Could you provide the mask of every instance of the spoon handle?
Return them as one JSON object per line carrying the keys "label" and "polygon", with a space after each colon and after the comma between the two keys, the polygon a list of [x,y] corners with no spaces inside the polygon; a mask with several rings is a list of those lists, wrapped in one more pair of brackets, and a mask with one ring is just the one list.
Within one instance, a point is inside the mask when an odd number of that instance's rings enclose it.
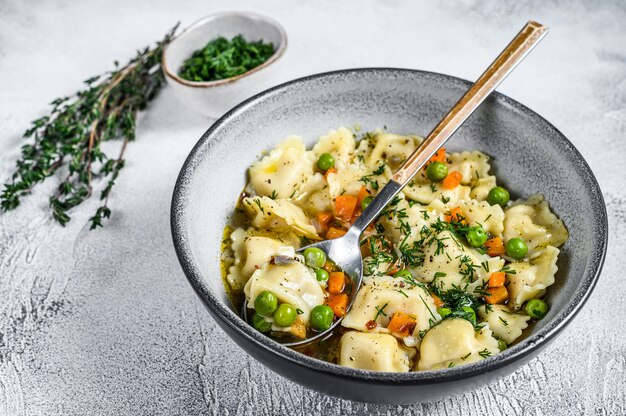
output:
{"label": "spoon handle", "polygon": [[509,44],[431,132],[420,147],[410,155],[400,169],[393,175],[392,180],[402,186],[406,185],[458,128],[506,77],[526,56],[547,33],[548,28],[534,21],[530,21],[526,25]]}
{"label": "spoon handle", "polygon": [[413,152],[385,186],[381,190],[376,197],[349,230],[350,234],[360,234],[382,211],[385,207],[430,159],[437,151],[502,81],[526,56],[548,32],[548,28],[537,22],[529,21],[525,26],[454,106],[435,128],[430,133],[422,144]]}

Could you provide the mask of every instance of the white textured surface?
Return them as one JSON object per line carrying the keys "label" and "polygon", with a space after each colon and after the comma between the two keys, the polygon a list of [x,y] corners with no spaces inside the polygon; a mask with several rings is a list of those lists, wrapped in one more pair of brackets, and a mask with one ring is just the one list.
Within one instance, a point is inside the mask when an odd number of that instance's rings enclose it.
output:
{"label": "white textured surface", "polygon": [[211,12],[232,9],[253,10],[273,16],[285,26],[291,41],[285,59],[286,79],[322,71],[357,66],[392,66],[424,69],[474,79],[529,17],[551,26],[550,35],[499,89],[551,120],[576,145],[595,171],[607,201],[611,233],[607,261],[595,292],[576,320],[539,358],[494,385],[443,401],[408,407],[378,406],[337,400],[307,390],[281,378],[248,357],[216,327],[186,281],[175,258],[169,231],[169,202],[176,175],[188,151],[212,121],[187,112],[166,88],[138,123],[138,140],[127,149],[127,164],[110,198],[113,217],[103,230],[89,233],[86,220],[96,206],[92,200],[79,209],[66,229],[58,226],[49,216],[46,202],[55,180],[37,190],[17,211],[0,216],[0,415],[273,414],[417,414],[454,415],[502,414],[515,415],[626,414],[626,283],[622,265],[626,246],[626,192],[624,187],[626,158],[626,4],[620,1],[534,2],[505,1],[405,2],[319,1],[304,5],[289,1],[251,2],[126,2],[112,0],[92,2],[0,2],[0,179],[8,179],[18,152],[21,135],[30,121],[47,111],[46,102],[79,88],[81,80],[110,68],[113,59],[126,60],[134,50],[156,40],[178,19],[186,25]]}

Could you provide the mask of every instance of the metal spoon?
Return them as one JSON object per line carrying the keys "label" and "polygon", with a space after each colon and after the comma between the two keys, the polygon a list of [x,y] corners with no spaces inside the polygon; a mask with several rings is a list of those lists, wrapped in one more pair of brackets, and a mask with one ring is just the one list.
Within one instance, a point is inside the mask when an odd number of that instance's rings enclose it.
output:
{"label": "metal spoon", "polygon": [[[361,214],[345,235],[339,238],[320,242],[301,248],[299,253],[312,246],[323,250],[331,260],[352,279],[351,297],[346,312],[351,308],[363,279],[363,261],[360,249],[360,236],[370,223],[374,221],[387,205],[415,175],[500,83],[526,56],[547,33],[549,28],[530,20],[510,43],[432,131],[420,146],[407,159]],[[327,336],[341,322],[340,318],[328,329],[304,340],[293,342],[286,342],[282,345],[293,347],[304,345]],[[244,301],[243,312],[245,317],[246,305]]]}

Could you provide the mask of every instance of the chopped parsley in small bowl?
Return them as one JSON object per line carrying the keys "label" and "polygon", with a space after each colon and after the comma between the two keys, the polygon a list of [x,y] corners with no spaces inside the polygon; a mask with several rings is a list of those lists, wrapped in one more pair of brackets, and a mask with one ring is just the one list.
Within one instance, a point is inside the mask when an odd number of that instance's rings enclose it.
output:
{"label": "chopped parsley in small bowl", "polygon": [[235,105],[247,98],[276,84],[279,66],[275,64],[284,53],[287,45],[286,33],[280,24],[272,19],[254,13],[244,12],[225,12],[208,16],[194,23],[168,45],[164,52],[162,65],[167,81],[183,104],[195,111],[208,117],[217,118]]}

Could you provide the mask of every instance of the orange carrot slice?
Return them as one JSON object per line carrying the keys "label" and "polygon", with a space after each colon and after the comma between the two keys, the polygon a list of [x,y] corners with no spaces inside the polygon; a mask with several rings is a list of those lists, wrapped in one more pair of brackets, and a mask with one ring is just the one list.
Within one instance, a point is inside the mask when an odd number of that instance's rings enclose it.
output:
{"label": "orange carrot slice", "polygon": [[442,182],[442,188],[450,190],[456,188],[461,182],[463,178],[462,174],[460,172],[456,171],[451,171]]}
{"label": "orange carrot slice", "polygon": [[349,299],[348,294],[330,294],[327,300],[326,299],[326,304],[331,307],[334,313],[338,317],[343,317],[346,311]]}
{"label": "orange carrot slice", "polygon": [[505,302],[509,298],[508,292],[505,286],[500,286],[496,287],[490,288],[485,291],[488,293],[483,296],[483,298],[487,304],[500,304]]}
{"label": "orange carrot slice", "polygon": [[347,231],[339,228],[334,227],[330,227],[327,233],[326,234],[326,239],[333,239],[338,238],[346,234]]}
{"label": "orange carrot slice", "polygon": [[465,218],[462,211],[460,207],[455,207],[451,209],[450,208],[450,212],[444,214],[444,220],[449,223],[454,222],[459,222],[465,224]]}
{"label": "orange carrot slice", "polygon": [[416,319],[410,315],[399,311],[396,311],[392,316],[390,320],[387,328],[393,333],[397,334],[403,337],[411,335],[416,325]]}
{"label": "orange carrot slice", "polygon": [[445,148],[441,147],[429,160],[428,163],[436,162],[440,162],[445,163],[446,159],[446,152]]}
{"label": "orange carrot slice", "polygon": [[357,203],[357,197],[350,195],[339,195],[335,200],[335,216],[342,219],[346,221],[350,220],[355,210]]}
{"label": "orange carrot slice", "polygon": [[490,288],[496,287],[503,286],[505,282],[505,272],[499,271],[498,272],[494,272],[490,275],[488,284]]}
{"label": "orange carrot slice", "polygon": [[436,307],[438,308],[444,306],[444,303],[440,297],[432,293],[431,292],[431,296],[434,302],[435,306]]}
{"label": "orange carrot slice", "polygon": [[358,205],[360,206],[363,200],[368,196],[370,196],[370,194],[368,190],[365,186],[362,186],[359,191],[357,195]]}
{"label": "orange carrot slice", "polygon": [[327,289],[329,293],[334,294],[340,294],[345,287],[345,274],[342,272],[331,272],[329,278],[327,285]]}
{"label": "orange carrot slice", "polygon": [[499,237],[494,237],[489,239],[485,242],[485,246],[487,249],[487,254],[491,256],[499,256],[505,254],[506,250],[501,238]]}

